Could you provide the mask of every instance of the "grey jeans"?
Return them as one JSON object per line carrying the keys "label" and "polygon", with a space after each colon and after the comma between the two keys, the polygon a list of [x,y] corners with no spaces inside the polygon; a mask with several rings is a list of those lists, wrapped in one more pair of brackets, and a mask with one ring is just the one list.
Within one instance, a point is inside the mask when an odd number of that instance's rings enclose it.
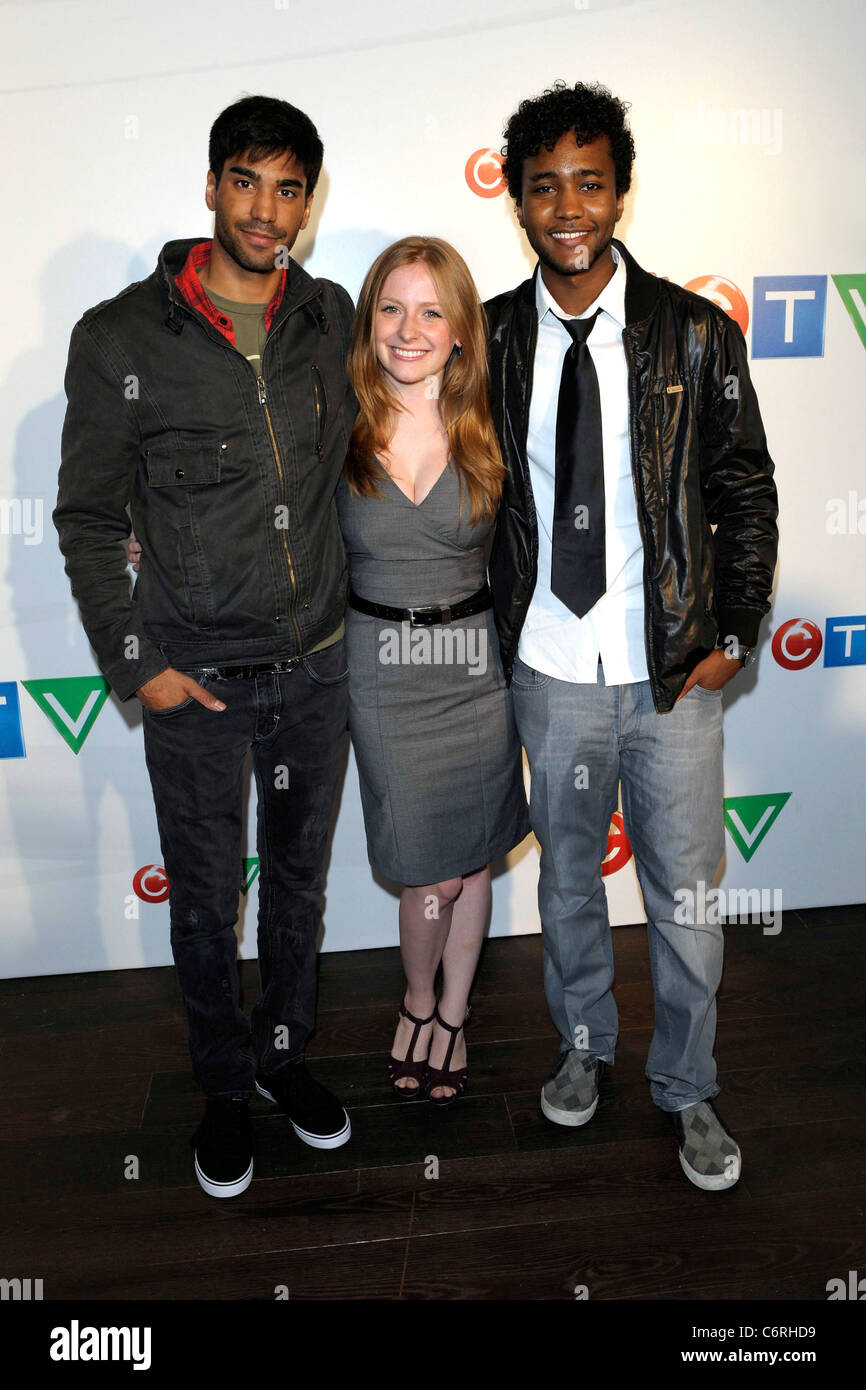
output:
{"label": "grey jeans", "polygon": [[563,682],[515,661],[512,689],[517,728],[529,761],[531,776],[530,820],[541,847],[538,899],[543,931],[545,992],[564,1050],[580,1045],[612,1065],[619,1021],[612,991],[614,972],[612,941],[601,867],[620,782],[625,830],[631,842],[646,912],[656,1021],[646,1065],[653,1101],[666,1111],[676,1111],[719,1093],[713,1056],[716,1022],[715,997],[722,971],[723,937],[720,924],[679,925],[677,890],[689,889],[700,900],[699,881],[710,889],[724,848],[721,694],[696,686],[665,715],[655,712],[648,681],[606,687],[600,665],[597,685]]}

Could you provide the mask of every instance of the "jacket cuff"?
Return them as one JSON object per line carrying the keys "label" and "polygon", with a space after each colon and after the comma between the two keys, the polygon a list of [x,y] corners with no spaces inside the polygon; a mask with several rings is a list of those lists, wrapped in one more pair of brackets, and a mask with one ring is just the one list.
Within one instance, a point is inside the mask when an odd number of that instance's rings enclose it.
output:
{"label": "jacket cuff", "polygon": [[146,682],[169,668],[170,664],[157,646],[143,639],[137,660],[120,659],[107,664],[103,668],[103,674],[116,695],[122,701],[129,699]]}
{"label": "jacket cuff", "polygon": [[759,629],[763,615],[761,611],[748,608],[731,608],[719,610],[718,623],[719,635],[722,640],[733,635],[741,645],[752,648],[757,645]]}

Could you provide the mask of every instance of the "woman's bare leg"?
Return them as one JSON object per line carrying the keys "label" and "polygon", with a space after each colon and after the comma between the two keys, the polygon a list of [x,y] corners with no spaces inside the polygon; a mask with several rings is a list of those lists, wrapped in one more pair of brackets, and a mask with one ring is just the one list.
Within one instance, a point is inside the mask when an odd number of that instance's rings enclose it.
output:
{"label": "woman's bare leg", "polygon": [[[458,877],[433,884],[404,888],[401,895],[399,913],[401,955],[406,977],[405,1008],[418,1019],[431,1016],[435,1005],[434,982],[451,926],[454,907],[462,895],[463,880]],[[400,1017],[391,1054],[402,1061],[407,1055],[414,1027],[410,1021]],[[427,1055],[433,1024],[421,1029],[413,1054],[415,1060],[424,1059]],[[412,1078],[401,1078],[396,1084],[402,1089],[418,1090],[418,1083]]]}
{"label": "woman's bare leg", "polygon": [[[439,1004],[439,1013],[446,1022],[455,1027],[463,1022],[487,924],[491,898],[490,867],[485,868],[464,877],[462,891],[451,909],[449,929],[442,954],[443,976],[443,990]],[[435,1023],[429,1055],[430,1067],[442,1067],[451,1035]],[[454,1071],[467,1064],[464,1033],[457,1037],[449,1068]],[[454,1087],[434,1087],[431,1093],[434,1097],[454,1095]]]}

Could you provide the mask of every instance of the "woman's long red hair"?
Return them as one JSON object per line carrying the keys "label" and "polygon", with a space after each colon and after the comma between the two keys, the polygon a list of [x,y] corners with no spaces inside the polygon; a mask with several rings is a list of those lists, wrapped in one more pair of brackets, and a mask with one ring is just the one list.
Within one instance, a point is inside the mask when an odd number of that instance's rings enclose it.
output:
{"label": "woman's long red hair", "polygon": [[352,434],[344,471],[350,489],[359,496],[381,496],[377,481],[381,478],[374,456],[387,453],[394,430],[392,413],[405,409],[388,383],[377,359],[374,338],[374,321],[384,282],[393,269],[423,261],[434,278],[443,315],[462,346],[462,354],[453,351],[445,367],[439,397],[440,416],[448,434],[450,450],[460,484],[462,510],[464,487],[469,496],[471,523],[496,514],[505,472],[489,406],[486,325],[477,290],[464,260],[448,242],[435,237],[414,236],[401,239],[384,250],[371,267],[361,289],[348,356],[347,367],[360,409]]}

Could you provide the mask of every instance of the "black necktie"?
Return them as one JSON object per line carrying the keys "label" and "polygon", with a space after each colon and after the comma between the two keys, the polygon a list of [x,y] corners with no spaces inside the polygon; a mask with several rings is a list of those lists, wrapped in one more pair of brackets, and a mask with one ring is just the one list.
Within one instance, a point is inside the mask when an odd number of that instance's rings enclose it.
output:
{"label": "black necktie", "polygon": [[560,320],[573,339],[564,361],[557,408],[555,459],[555,499],[552,544],[551,590],[577,617],[583,617],[606,590],[605,551],[605,504],[600,396],[597,375],[586,341],[598,315],[599,310],[589,318]]}

